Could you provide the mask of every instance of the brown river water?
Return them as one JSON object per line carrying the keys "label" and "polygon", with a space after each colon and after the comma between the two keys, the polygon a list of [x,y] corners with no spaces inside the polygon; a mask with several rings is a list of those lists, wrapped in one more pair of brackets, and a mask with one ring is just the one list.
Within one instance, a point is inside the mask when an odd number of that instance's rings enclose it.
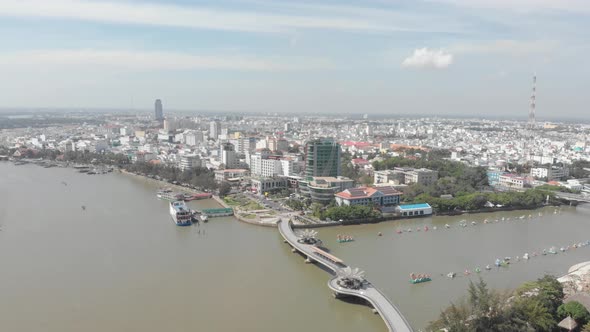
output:
{"label": "brown river water", "polygon": [[[386,331],[384,323],[365,306],[343,302],[333,298],[327,286],[329,275],[314,265],[304,264],[302,256],[291,253],[276,229],[241,223],[232,217],[212,218],[208,223],[189,227],[176,227],[168,214],[167,202],[155,198],[158,185],[140,178],[119,174],[88,176],[72,169],[54,168],[47,169],[33,165],[15,166],[4,161],[0,166],[0,326],[3,331],[275,331]],[[441,309],[464,294],[469,280],[477,280],[479,275],[463,276],[463,270],[492,265],[497,257],[517,256],[590,239],[590,208],[563,207],[557,215],[552,207],[539,210],[427,218],[375,224],[317,229],[328,250],[350,265],[365,270],[367,278],[383,291],[400,309],[417,331],[438,316]],[[541,256],[511,264],[508,268],[494,268],[479,274],[493,288],[511,288],[547,273],[562,275],[573,264],[590,260],[590,246],[554,255]],[[411,272],[431,274],[432,282],[412,286],[407,280]],[[536,218],[485,224],[481,221],[518,216],[532,214]],[[217,207],[213,199],[188,203],[194,208]],[[340,244],[335,241],[338,234],[354,235],[355,242]],[[458,220],[478,221],[476,226],[458,227]],[[452,280],[444,276],[452,270],[459,276]],[[397,234],[396,230],[412,228],[412,233]],[[452,229],[443,228],[448,222]]]}

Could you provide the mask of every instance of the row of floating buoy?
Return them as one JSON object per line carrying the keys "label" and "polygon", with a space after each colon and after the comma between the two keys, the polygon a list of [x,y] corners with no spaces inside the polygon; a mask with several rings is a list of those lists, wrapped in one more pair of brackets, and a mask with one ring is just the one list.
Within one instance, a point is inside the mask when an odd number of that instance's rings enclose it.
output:
{"label": "row of floating buoy", "polygon": [[[481,223],[485,224],[498,223],[502,221],[532,220],[538,218],[543,217],[543,213],[539,212],[537,216],[531,214],[527,215],[523,215],[519,217],[506,217],[498,218],[494,220],[484,219]],[[400,229],[396,230],[396,234],[411,233],[414,231],[418,232],[423,231],[427,231],[431,229],[427,226],[421,226],[414,229],[410,228],[404,229]],[[475,226],[479,224],[477,221],[473,221],[469,222],[465,219],[458,222],[458,226],[464,228],[470,225]],[[447,222],[444,226],[445,230],[454,227]],[[561,209],[555,209],[553,213],[557,214],[561,213]],[[439,228],[433,225],[432,230],[436,230]],[[381,231],[377,235],[382,236]]]}
{"label": "row of floating buoy", "polygon": [[[508,256],[503,258],[504,259],[498,258],[495,260],[494,265],[496,268],[507,267],[514,262],[518,262],[522,260],[526,261],[534,257],[543,256],[551,254],[555,255],[561,252],[566,252],[575,249],[590,246],[590,239],[589,241],[583,242],[574,243],[567,246],[561,247],[558,249],[553,246],[548,249],[544,249],[539,253],[535,251],[530,255],[526,252],[522,257],[522,258],[518,256],[514,259]],[[449,272],[446,276],[451,279],[457,276],[457,272]],[[468,276],[474,273],[467,268],[463,273],[464,276]],[[492,270],[492,266],[486,264],[485,269],[486,271]],[[481,273],[482,271],[478,266],[474,270],[475,273]]]}

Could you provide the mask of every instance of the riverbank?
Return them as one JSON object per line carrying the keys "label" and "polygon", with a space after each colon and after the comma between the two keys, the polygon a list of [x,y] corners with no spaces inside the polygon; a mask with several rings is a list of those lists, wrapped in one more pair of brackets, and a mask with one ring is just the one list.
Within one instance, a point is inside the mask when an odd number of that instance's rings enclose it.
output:
{"label": "riverbank", "polygon": [[491,213],[495,212],[516,211],[529,211],[539,209],[544,207],[553,206],[561,206],[559,205],[543,205],[529,208],[517,207],[501,207],[487,208],[475,210],[449,211],[451,212],[437,212],[433,215],[440,216],[456,216],[466,214],[470,214]]}
{"label": "riverbank", "polygon": [[590,296],[590,261],[585,262],[574,265],[568,269],[568,273],[562,277],[558,278],[558,281],[563,284],[566,297],[569,297],[581,294],[588,296]]}
{"label": "riverbank", "polygon": [[[164,181],[137,174],[127,171],[124,169],[117,170],[122,174],[124,174],[132,176],[146,180],[150,182],[158,184],[162,187],[170,188],[179,191],[197,194],[203,193],[203,192],[185,186],[177,185]],[[220,200],[215,200],[219,203],[224,207],[228,207],[218,201]],[[213,196],[214,199],[217,196]]]}

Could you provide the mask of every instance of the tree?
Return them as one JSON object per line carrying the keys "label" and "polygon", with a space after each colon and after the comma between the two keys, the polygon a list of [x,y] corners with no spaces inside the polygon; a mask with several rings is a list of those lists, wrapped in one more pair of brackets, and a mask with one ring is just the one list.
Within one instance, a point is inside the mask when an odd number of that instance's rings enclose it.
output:
{"label": "tree", "polygon": [[220,197],[224,197],[225,196],[231,192],[231,186],[228,182],[224,181],[223,181],[220,186],[219,189],[219,195]]}
{"label": "tree", "polygon": [[535,331],[551,331],[556,327],[557,323],[549,311],[549,309],[542,304],[542,302],[534,298],[520,298],[513,307],[523,319],[528,322]]}
{"label": "tree", "polygon": [[586,308],[580,303],[576,301],[570,301],[572,302],[565,303],[559,306],[557,310],[558,318],[562,319],[570,315],[579,325],[583,325],[590,321],[590,314]]}

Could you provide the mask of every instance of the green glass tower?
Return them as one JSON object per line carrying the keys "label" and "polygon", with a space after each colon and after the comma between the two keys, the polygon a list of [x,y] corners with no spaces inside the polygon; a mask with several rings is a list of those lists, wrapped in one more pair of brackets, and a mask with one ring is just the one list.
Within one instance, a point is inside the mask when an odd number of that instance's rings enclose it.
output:
{"label": "green glass tower", "polygon": [[305,161],[305,178],[316,177],[336,177],[340,175],[340,145],[331,138],[321,138],[307,142],[305,149],[306,160]]}

